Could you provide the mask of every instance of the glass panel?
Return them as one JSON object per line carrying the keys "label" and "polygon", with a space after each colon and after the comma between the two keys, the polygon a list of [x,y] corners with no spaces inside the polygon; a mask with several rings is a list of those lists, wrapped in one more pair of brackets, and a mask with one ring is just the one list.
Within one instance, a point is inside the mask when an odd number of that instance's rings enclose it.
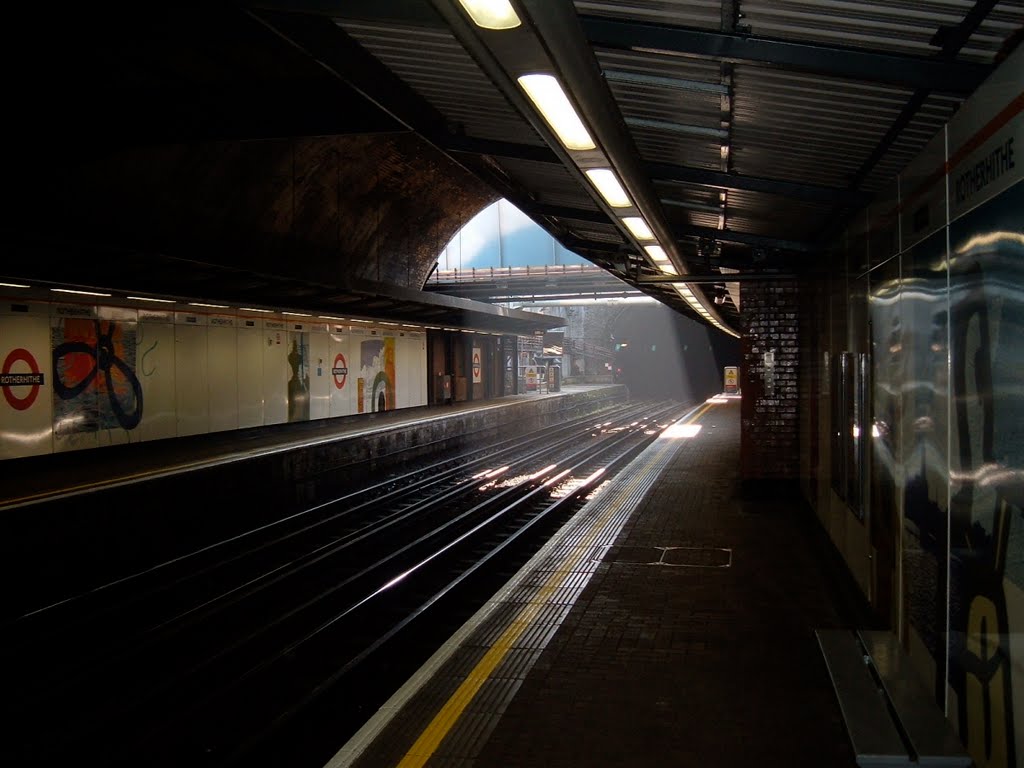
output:
{"label": "glass panel", "polygon": [[1010,766],[1020,759],[1020,745],[1014,745],[1014,705],[1024,706],[1024,646],[1024,491],[1024,231],[1024,184],[1018,184],[951,225],[950,308],[954,332],[951,342],[952,389],[950,567],[950,682],[954,697],[951,713],[977,765]]}

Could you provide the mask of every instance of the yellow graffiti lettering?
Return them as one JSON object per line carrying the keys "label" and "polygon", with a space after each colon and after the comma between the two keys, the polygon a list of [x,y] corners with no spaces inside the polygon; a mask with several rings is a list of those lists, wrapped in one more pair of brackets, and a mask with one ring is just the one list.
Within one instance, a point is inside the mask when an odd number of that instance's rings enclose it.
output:
{"label": "yellow graffiti lettering", "polygon": [[[978,768],[1009,768],[1008,759],[1005,703],[1005,666],[1000,662],[990,679],[983,680],[969,670],[966,675],[967,743],[968,749]],[[970,606],[967,630],[967,651],[978,659],[983,667],[998,663],[999,637],[998,615],[995,604],[986,597],[976,596]]]}

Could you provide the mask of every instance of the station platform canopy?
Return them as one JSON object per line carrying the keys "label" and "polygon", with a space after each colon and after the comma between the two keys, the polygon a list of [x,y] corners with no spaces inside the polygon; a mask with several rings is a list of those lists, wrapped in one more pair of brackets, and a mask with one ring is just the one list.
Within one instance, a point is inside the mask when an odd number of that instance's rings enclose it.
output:
{"label": "station platform canopy", "polygon": [[[96,261],[88,257],[62,263],[60,284],[47,277],[47,260],[41,257],[38,277],[30,267],[19,270],[16,284],[27,286],[18,292],[19,300],[55,301],[67,294],[53,293],[54,289],[82,291],[81,298],[98,294],[105,303],[130,301],[129,297],[140,296],[192,304],[203,301],[222,308],[256,307],[271,311],[300,313],[415,325],[430,329],[472,330],[513,335],[530,335],[564,325],[564,319],[441,294],[426,292],[359,278],[342,276],[330,283],[184,259],[163,254],[136,254],[121,260],[121,268],[102,270],[102,285],[95,285]],[[7,278],[0,274],[0,285]]]}

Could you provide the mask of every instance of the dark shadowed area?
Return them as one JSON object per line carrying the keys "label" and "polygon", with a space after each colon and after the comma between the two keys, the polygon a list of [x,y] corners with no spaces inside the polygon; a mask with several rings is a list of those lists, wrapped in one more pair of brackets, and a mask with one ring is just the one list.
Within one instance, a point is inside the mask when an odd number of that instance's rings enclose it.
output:
{"label": "dark shadowed area", "polygon": [[615,364],[617,380],[627,385],[634,397],[670,398],[682,401],[701,400],[722,391],[723,366],[739,364],[739,345],[737,340],[659,305],[630,308],[614,321],[610,329],[617,347]]}

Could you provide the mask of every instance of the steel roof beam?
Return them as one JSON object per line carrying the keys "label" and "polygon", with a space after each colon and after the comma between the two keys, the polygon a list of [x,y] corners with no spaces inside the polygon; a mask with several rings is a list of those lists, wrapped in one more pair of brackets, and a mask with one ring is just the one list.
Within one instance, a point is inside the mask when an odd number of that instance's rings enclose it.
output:
{"label": "steel roof beam", "polygon": [[[690,237],[707,238],[725,242],[757,247],[799,252],[804,253],[817,251],[818,247],[808,242],[781,239],[727,230],[719,230],[715,228],[669,222],[670,228],[677,237]],[[596,223],[610,223],[603,212],[549,205],[535,204],[523,212],[536,216],[551,216],[562,219]]]}
{"label": "steel roof beam", "polygon": [[851,205],[862,205],[868,203],[869,195],[845,189],[779,180],[669,164],[668,163],[646,163],[647,171],[655,181],[689,184],[720,189],[760,192],[813,202],[826,203],[839,203]]}
{"label": "steel roof beam", "polygon": [[429,3],[413,2],[406,0],[345,0],[341,2],[334,0],[256,0],[242,3],[243,5],[257,10],[280,11],[335,18],[342,18],[370,22],[401,24],[413,26],[443,28],[443,23]]}
{"label": "steel roof beam", "polygon": [[971,93],[993,69],[989,65],[886,52],[763,38],[740,34],[581,15],[580,20],[591,44],[597,47],[673,55],[710,57],[736,63],[749,62],[762,63],[838,77],[957,93]]}
{"label": "steel roof beam", "polygon": [[729,230],[719,230],[715,228],[702,226],[674,224],[673,228],[680,237],[694,237],[711,239],[723,242],[739,244],[757,248],[774,249],[804,253],[816,252],[820,250],[813,244],[806,242],[781,239]]}
{"label": "steel roof beam", "polygon": [[483,139],[460,134],[447,133],[429,137],[446,151],[451,152],[490,156],[503,159],[519,160],[553,164],[561,164],[557,156],[547,145],[530,145],[490,139]]}
{"label": "steel roof beam", "polygon": [[[862,184],[913,120],[932,92],[942,88],[926,85],[917,87],[885,134],[851,179],[849,188],[856,189]],[[974,33],[998,2],[998,0],[977,0],[958,25],[951,27],[940,27],[931,42],[942,46],[935,60],[950,62],[954,61],[961,48]],[[843,221],[842,227],[858,208],[840,205],[826,219],[826,224],[817,232],[817,239],[827,238],[834,229],[829,223]]]}
{"label": "steel roof beam", "polygon": [[[840,203],[852,205],[864,205],[869,196],[844,189],[715,171],[703,168],[648,162],[643,165],[654,180],[672,183],[682,183],[718,189],[761,192],[815,202]],[[560,163],[551,148],[458,135],[446,134],[436,137],[438,145],[450,152],[484,155],[498,158],[555,164]]]}
{"label": "steel roof beam", "polygon": [[687,283],[696,284],[719,284],[735,282],[741,283],[748,282],[758,282],[778,280],[794,280],[800,278],[794,273],[712,273],[708,274],[690,274],[678,276],[664,275],[637,278],[637,282],[642,285]]}
{"label": "steel roof beam", "polygon": [[[881,160],[923,106],[931,91],[942,91],[942,87],[930,86],[920,86],[916,90],[881,140],[853,177],[850,186],[854,188],[859,187],[874,168]],[[999,0],[978,0],[960,23],[954,27],[940,27],[933,40],[933,44],[942,39],[942,47],[937,55],[939,60],[953,61],[960,49],[977,29]]]}
{"label": "steel roof beam", "polygon": [[540,216],[547,216],[581,222],[598,223],[612,225],[613,223],[603,211],[575,208],[536,203],[522,210],[529,215]]}

